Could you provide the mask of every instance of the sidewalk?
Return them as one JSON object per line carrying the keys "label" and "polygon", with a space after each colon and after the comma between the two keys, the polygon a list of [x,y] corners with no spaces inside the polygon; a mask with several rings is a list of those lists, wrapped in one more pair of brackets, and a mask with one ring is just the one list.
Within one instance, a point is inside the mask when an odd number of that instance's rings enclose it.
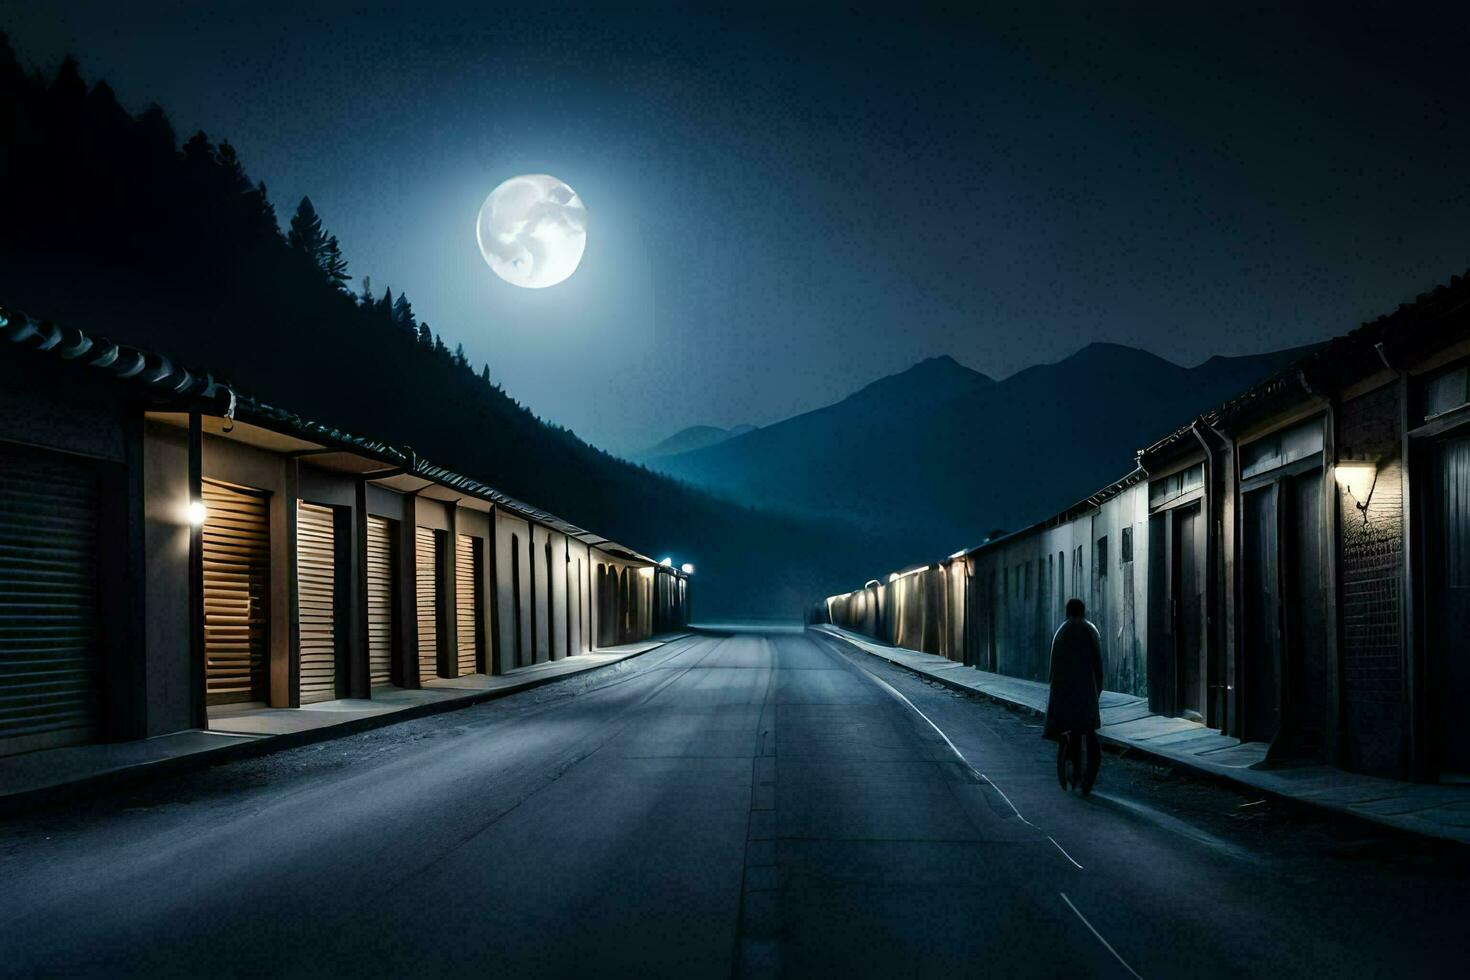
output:
{"label": "sidewalk", "polygon": [[[1412,783],[1353,773],[1323,765],[1273,769],[1251,768],[1266,759],[1266,743],[1242,743],[1201,724],[1150,712],[1145,698],[1104,690],[1100,700],[1100,740],[1119,749],[1139,752],[1209,776],[1227,779],[1270,796],[1300,802],[1421,835],[1470,843],[1470,785],[1441,785]],[[857,649],[957,690],[980,694],[1004,704],[1044,714],[1048,685],[970,668],[937,655],[892,647],[832,625],[811,627],[843,641]]]}
{"label": "sidewalk", "polygon": [[92,791],[340,737],[399,722],[474,705],[627,660],[693,634],[678,633],[516,669],[504,675],[479,675],[430,681],[423,689],[376,688],[373,699],[340,699],[298,708],[272,708],[256,704],[212,708],[208,730],[185,731],[136,741],[86,745],[39,751],[0,759],[0,814],[72,797]]}

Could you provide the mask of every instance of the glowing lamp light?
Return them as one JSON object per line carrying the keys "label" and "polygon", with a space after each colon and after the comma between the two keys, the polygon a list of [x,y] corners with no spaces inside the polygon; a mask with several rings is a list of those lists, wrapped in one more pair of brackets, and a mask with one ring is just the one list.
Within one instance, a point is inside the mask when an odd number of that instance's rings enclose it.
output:
{"label": "glowing lamp light", "polygon": [[664,557],[659,564],[664,567],[669,567],[673,565],[672,558],[670,557]]}
{"label": "glowing lamp light", "polygon": [[681,567],[681,571],[685,574],[693,574],[695,571],[695,566],[690,563],[684,563]]}
{"label": "glowing lamp light", "polygon": [[190,502],[187,508],[187,519],[190,526],[199,527],[203,525],[207,517],[207,509],[204,503],[198,499]]}
{"label": "glowing lamp light", "polygon": [[1366,513],[1371,497],[1376,485],[1377,467],[1374,462],[1366,460],[1345,460],[1337,463],[1334,469],[1335,481],[1352,496],[1358,509]]}
{"label": "glowing lamp light", "polygon": [[888,581],[891,583],[896,582],[901,576],[896,572],[891,572],[888,577]]}

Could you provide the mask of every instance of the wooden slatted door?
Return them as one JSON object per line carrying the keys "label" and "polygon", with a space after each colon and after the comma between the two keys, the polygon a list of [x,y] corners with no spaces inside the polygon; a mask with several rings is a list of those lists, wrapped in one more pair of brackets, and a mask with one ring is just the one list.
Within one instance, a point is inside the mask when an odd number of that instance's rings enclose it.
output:
{"label": "wooden slatted door", "polygon": [[391,522],[384,518],[369,515],[367,531],[367,606],[370,682],[374,687],[391,683],[393,644],[393,608],[395,552]]}
{"label": "wooden slatted door", "polygon": [[0,754],[90,741],[96,737],[100,713],[97,595],[97,474],[90,465],[61,456],[0,448]]}
{"label": "wooden slatted door", "polygon": [[438,533],[431,528],[416,527],[416,598],[419,646],[419,674],[421,683],[436,678],[438,674],[439,611],[438,574]]}
{"label": "wooden slatted door", "polygon": [[299,701],[303,705],[337,698],[336,561],[334,511],[329,507],[299,501],[298,506],[297,533],[297,577],[299,652]]}
{"label": "wooden slatted door", "polygon": [[202,530],[204,569],[203,595],[205,628],[206,698],[208,705],[266,700],[270,554],[268,499],[262,495],[243,492],[230,487],[206,481],[200,488],[207,515]]}
{"label": "wooden slatted door", "polygon": [[479,669],[480,601],[481,543],[479,539],[466,535],[458,535],[455,558],[458,676],[476,673]]}

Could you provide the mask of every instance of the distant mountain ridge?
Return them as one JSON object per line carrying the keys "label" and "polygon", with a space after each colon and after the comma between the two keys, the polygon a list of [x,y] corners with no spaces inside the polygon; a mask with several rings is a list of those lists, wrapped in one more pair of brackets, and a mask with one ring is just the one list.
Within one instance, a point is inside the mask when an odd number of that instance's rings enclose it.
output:
{"label": "distant mountain ridge", "polygon": [[634,456],[634,460],[650,460],[658,457],[696,451],[757,430],[755,425],[736,425],[727,429],[714,426],[696,425],[681,430]]}
{"label": "distant mountain ridge", "polygon": [[932,358],[867,385],[842,401],[704,448],[648,461],[649,467],[745,504],[806,516],[834,516],[854,522],[872,541],[872,550],[898,561],[975,544],[992,528],[1016,528],[1047,516],[1129,471],[1135,451],[1304,354],[1306,348],[1240,357],[1215,357],[1188,369],[1151,353],[1118,344],[1094,343],[1058,362],[1034,366],[998,382],[947,357]]}

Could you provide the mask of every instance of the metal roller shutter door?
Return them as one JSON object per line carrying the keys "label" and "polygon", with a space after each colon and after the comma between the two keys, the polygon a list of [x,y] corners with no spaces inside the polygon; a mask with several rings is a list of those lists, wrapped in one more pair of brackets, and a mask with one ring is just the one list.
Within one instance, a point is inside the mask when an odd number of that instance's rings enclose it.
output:
{"label": "metal roller shutter door", "polygon": [[392,604],[394,575],[394,550],[390,522],[386,519],[369,515],[367,537],[367,597],[370,682],[374,687],[391,683],[393,613]]}
{"label": "metal roller shutter door", "polygon": [[478,672],[478,647],[480,608],[478,584],[481,564],[479,540],[468,535],[458,535],[456,554],[456,598],[458,674],[462,676]]}
{"label": "metal roller shutter door", "polygon": [[206,698],[209,704],[262,701],[266,698],[270,552],[268,500],[263,496],[242,492],[206,481],[200,488],[207,515],[202,530],[204,569],[203,595],[205,624]]}
{"label": "metal roller shutter door", "polygon": [[301,705],[337,698],[337,658],[335,620],[335,595],[336,591],[334,514],[331,508],[300,501],[298,507],[297,538],[298,556],[297,579],[298,588],[299,686]]}
{"label": "metal roller shutter door", "polygon": [[436,678],[438,674],[437,659],[439,629],[438,574],[438,536],[432,528],[416,527],[416,596],[419,644],[419,674],[421,683]]}
{"label": "metal roller shutter door", "polygon": [[97,474],[89,465],[63,457],[0,448],[0,754],[84,742],[96,738],[100,715],[100,681],[97,612]]}

